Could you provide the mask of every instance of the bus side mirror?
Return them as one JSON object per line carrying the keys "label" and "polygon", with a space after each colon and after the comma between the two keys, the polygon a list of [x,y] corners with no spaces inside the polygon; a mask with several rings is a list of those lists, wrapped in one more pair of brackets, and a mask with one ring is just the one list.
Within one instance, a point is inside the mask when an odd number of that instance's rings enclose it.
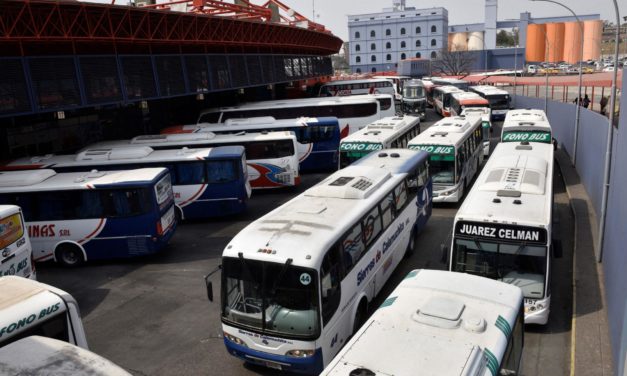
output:
{"label": "bus side mirror", "polygon": [[563,254],[562,244],[561,240],[553,239],[552,245],[553,249],[553,254],[554,258],[562,258]]}
{"label": "bus side mirror", "polygon": [[448,264],[448,260],[449,248],[445,244],[441,244],[440,246],[441,258],[440,260],[442,264]]}
{"label": "bus side mirror", "polygon": [[552,138],[552,143],[554,151],[556,151],[558,146],[557,140],[554,138]]}
{"label": "bus side mirror", "polygon": [[212,281],[210,280],[211,276],[222,269],[222,265],[218,265],[216,269],[209,273],[204,277],[206,288],[207,293],[207,297],[210,302],[213,302],[213,292]]}

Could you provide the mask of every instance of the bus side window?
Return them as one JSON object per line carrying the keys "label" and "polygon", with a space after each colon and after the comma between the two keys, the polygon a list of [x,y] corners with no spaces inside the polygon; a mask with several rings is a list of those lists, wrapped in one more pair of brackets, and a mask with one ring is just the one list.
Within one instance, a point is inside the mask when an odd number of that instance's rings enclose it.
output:
{"label": "bus side window", "polygon": [[341,294],[341,281],[343,277],[342,269],[341,252],[339,245],[335,245],[327,252],[322,261],[320,272],[323,325],[327,324],[337,310],[339,306]]}
{"label": "bus side window", "polygon": [[395,218],[396,216],[395,206],[393,205],[394,199],[393,194],[389,193],[379,204],[381,209],[382,216],[382,220],[383,228],[387,229]]}
{"label": "bus side window", "polygon": [[404,181],[403,180],[394,190],[395,202],[396,212],[398,213],[404,209],[408,201],[407,192],[407,188]]}
{"label": "bus side window", "polygon": [[421,189],[426,185],[429,178],[428,169],[428,163],[426,160],[419,168],[418,185],[418,189]]}
{"label": "bus side window", "polygon": [[365,250],[365,247],[363,241],[363,235],[362,231],[361,222],[358,222],[345,236],[342,241],[342,245],[344,254],[344,260],[346,267],[347,273],[358,262]]}
{"label": "bus side window", "polygon": [[378,206],[376,206],[363,218],[364,240],[366,247],[370,246],[377,238],[382,230],[381,218]]}
{"label": "bus side window", "polygon": [[202,184],[207,182],[204,170],[204,162],[194,162],[192,163],[179,163],[175,165],[178,183],[180,185],[187,185]]}

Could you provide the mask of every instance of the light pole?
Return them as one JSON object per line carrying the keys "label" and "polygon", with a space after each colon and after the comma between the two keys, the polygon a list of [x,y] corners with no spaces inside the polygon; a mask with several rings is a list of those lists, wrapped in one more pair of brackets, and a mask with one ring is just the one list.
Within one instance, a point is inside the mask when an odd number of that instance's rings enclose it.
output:
{"label": "light pole", "polygon": [[574,139],[572,160],[572,164],[575,165],[576,163],[577,148],[578,136],[578,131],[580,120],[581,95],[582,85],[582,64],[584,44],[584,34],[583,25],[581,21],[572,9],[565,5],[557,1],[553,0],[530,0],[532,1],[549,2],[560,6],[566,9],[574,16],[577,21],[580,30],[581,44],[579,60],[578,79],[578,94],[576,110],[576,115],[574,135]]}
{"label": "light pole", "polygon": [[614,127],[613,126],[614,121],[617,84],[618,60],[619,51],[620,29],[620,18],[617,0],[613,0],[615,11],[616,20],[615,47],[614,58],[615,64],[615,68],[613,72],[610,105],[608,133],[606,147],[606,152],[604,168],[604,184],[602,198],[601,218],[599,224],[599,234],[597,248],[597,262],[601,262],[603,254],[603,245],[608,198],[610,183],[610,174]]}

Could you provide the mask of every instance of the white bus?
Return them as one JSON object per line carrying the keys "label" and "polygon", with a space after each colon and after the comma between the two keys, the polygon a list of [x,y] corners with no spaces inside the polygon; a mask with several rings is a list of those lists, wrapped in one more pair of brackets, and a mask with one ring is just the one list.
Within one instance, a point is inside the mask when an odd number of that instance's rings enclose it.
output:
{"label": "white bus", "polygon": [[336,117],[339,121],[341,138],[364,127],[368,124],[381,118],[395,115],[395,109],[393,97],[388,94],[374,94],[369,95],[338,97],[293,99],[266,101],[243,104],[238,106],[215,108],[201,112],[197,123],[221,123],[233,118],[248,118],[266,116],[271,116],[277,119],[294,119],[302,117]]}
{"label": "white bus", "polygon": [[36,279],[36,273],[33,259],[31,243],[29,238],[22,211],[18,206],[12,205],[0,205],[0,248],[1,252],[0,265],[0,276],[14,275],[32,279]]}
{"label": "white bus", "polygon": [[437,86],[432,89],[433,106],[436,112],[437,113],[444,117],[448,117],[451,116],[452,94],[457,93],[462,93],[463,91],[453,86]]}
{"label": "white bus", "polygon": [[455,216],[449,263],[449,270],[474,274],[513,284],[522,288],[525,301],[525,323],[545,325],[548,321],[551,297],[551,258],[553,251],[552,232],[553,178],[553,147],[549,144],[524,142],[520,143],[501,143],[497,145],[479,177]]}
{"label": "white bus", "polygon": [[50,169],[0,172],[0,204],[18,205],[22,209],[32,247],[34,261],[54,260],[66,266],[76,266],[88,260],[125,258],[156,253],[165,247],[174,233],[176,226],[176,215],[169,171],[164,168],[145,168],[125,171],[98,171],[70,173],[57,173]]}
{"label": "white bus", "polygon": [[509,111],[506,116],[502,126],[501,142],[520,142],[525,141],[532,142],[551,143],[553,142],[551,126],[543,110],[535,109],[519,109]]}
{"label": "white bus", "polygon": [[405,116],[403,117],[390,117],[381,119],[370,124],[358,131],[341,140],[339,147],[340,153],[340,168],[344,168],[357,160],[374,151],[393,148],[406,148],[409,141],[420,133],[420,117]]}
{"label": "white bus", "polygon": [[409,142],[408,148],[413,149],[424,150],[429,153],[429,167],[430,175],[433,180],[433,202],[460,202],[465,191],[471,183],[473,178],[478,172],[484,157],[483,148],[482,123],[480,117],[452,117],[440,120]]}
{"label": "white bus", "polygon": [[47,337],[34,335],[11,343],[0,348],[0,369],[6,375],[44,375],[73,376],[132,376],[131,374],[112,362],[90,351],[66,342]]}
{"label": "white bus", "polygon": [[300,184],[299,161],[297,151],[297,144],[296,137],[293,132],[268,132],[250,133],[242,132],[235,134],[215,134],[211,132],[155,135],[144,135],[135,137],[130,140],[105,141],[90,145],[80,151],[113,148],[127,146],[148,146],[155,150],[162,150],[179,149],[183,147],[196,148],[212,148],[220,146],[233,146],[240,145],[244,147],[246,156],[248,178],[253,189],[276,188],[294,186]]}
{"label": "white bus", "polygon": [[[429,215],[427,153],[404,149],[387,149],[369,155],[352,165],[335,173],[290,201],[250,224],[231,240],[223,252],[221,289],[222,305],[221,313],[225,344],[230,354],[249,362],[272,368],[313,374],[317,375],[365,320],[369,304],[381,289],[403,257],[414,250],[421,220]],[[207,276],[208,296],[212,285]]]}
{"label": "white bus", "polygon": [[87,342],[78,305],[75,299],[67,292],[46,284],[14,276],[5,276],[0,278],[0,347],[29,336],[36,335],[58,339],[83,348],[88,349]]}
{"label": "white bus", "polygon": [[521,289],[511,285],[467,274],[433,270],[415,270],[410,272],[325,369],[320,376],[377,375],[389,375],[488,376],[520,374],[524,341],[523,300]]}
{"label": "white bus", "polygon": [[493,132],[491,120],[491,112],[490,108],[482,107],[469,107],[462,110],[461,116],[470,117],[480,117],[482,121],[483,134],[482,136],[484,148],[484,156],[488,156],[490,153],[490,137],[492,132]]}
{"label": "white bus", "polygon": [[331,81],[324,84],[320,87],[318,96],[321,97],[346,96],[372,94],[386,94],[390,95],[396,99],[399,95],[392,80],[384,78],[374,78],[370,79],[363,79],[347,80]]}
{"label": "white bus", "polygon": [[490,106],[493,118],[504,118],[510,109],[511,107],[511,95],[505,90],[488,85],[469,86],[469,90],[478,94],[489,101]]}

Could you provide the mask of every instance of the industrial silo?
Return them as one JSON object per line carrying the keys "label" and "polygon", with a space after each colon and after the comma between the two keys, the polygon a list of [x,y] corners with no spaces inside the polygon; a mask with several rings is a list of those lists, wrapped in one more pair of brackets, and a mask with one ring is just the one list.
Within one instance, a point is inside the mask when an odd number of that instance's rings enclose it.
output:
{"label": "industrial silo", "polygon": [[472,32],[468,34],[468,50],[483,50],[484,48],[484,32]]}
{"label": "industrial silo", "polygon": [[563,60],[567,62],[572,64],[576,63],[581,60],[581,46],[582,36],[578,22],[565,22],[564,45],[564,49]]}
{"label": "industrial silo", "polygon": [[547,53],[547,62],[558,62],[563,61],[564,49],[564,39],[565,27],[564,23],[546,23],[546,28],[548,44],[546,47]]}
{"label": "industrial silo", "polygon": [[603,28],[603,24],[601,20],[588,20],[584,22],[584,39],[583,60],[597,60],[600,58],[602,34]]}
{"label": "industrial silo", "polygon": [[540,62],[545,61],[545,36],[546,28],[544,24],[529,24],[527,28],[526,53],[526,61],[533,62]]}
{"label": "industrial silo", "polygon": [[453,50],[453,39],[454,33],[449,33],[448,36],[448,50],[451,51]]}
{"label": "industrial silo", "polygon": [[468,33],[464,32],[454,33],[452,40],[452,44],[451,51],[463,51],[467,50],[468,43],[467,41],[467,37]]}

